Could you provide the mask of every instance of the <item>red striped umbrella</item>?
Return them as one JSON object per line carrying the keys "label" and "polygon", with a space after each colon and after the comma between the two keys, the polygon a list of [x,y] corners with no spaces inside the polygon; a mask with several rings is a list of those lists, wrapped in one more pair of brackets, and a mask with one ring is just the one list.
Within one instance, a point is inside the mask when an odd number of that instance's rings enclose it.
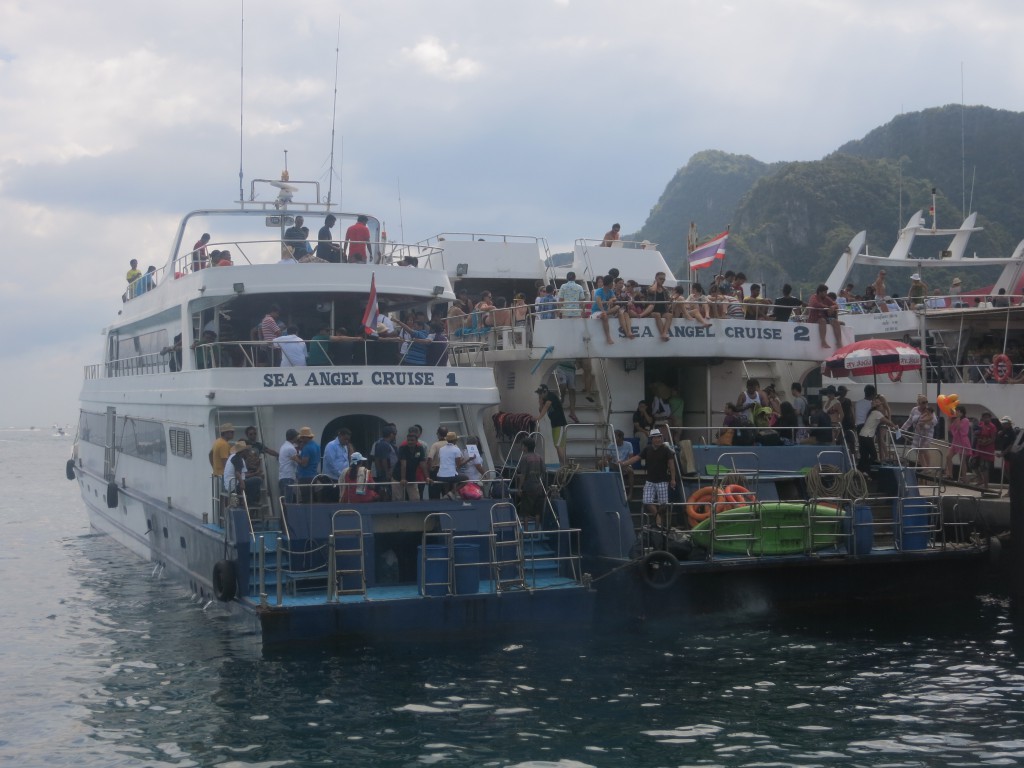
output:
{"label": "red striped umbrella", "polygon": [[904,342],[886,339],[866,339],[847,345],[836,350],[821,366],[822,373],[835,378],[900,372],[920,369],[927,358],[924,352]]}

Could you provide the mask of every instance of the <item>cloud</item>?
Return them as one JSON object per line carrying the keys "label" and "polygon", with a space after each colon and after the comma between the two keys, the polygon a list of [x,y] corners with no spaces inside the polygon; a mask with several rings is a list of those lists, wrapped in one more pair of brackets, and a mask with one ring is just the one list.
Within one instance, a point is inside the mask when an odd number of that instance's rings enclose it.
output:
{"label": "cloud", "polygon": [[[442,44],[436,37],[426,37],[412,47],[402,49],[402,55],[426,73],[432,76],[447,80],[459,81],[475,79],[480,73],[482,68],[479,63],[469,58],[454,58],[453,54],[447,49]],[[453,50],[458,47],[453,45],[448,47]]]}
{"label": "cloud", "polygon": [[[99,329],[116,318],[129,257],[163,267],[179,220],[190,209],[231,207],[239,194],[239,162],[246,197],[252,178],[277,178],[287,156],[293,179],[320,180],[325,196],[332,148],[335,152],[333,197],[348,210],[365,210],[386,220],[391,235],[411,242],[447,230],[537,235],[564,246],[579,237],[598,237],[616,220],[629,232],[640,226],[674,172],[699,150],[711,148],[751,155],[763,161],[816,159],[903,112],[959,101],[963,66],[966,102],[1013,110],[1024,110],[1024,90],[1007,86],[1024,66],[1024,50],[1016,41],[1024,16],[1019,0],[987,0],[984,14],[963,14],[963,3],[941,0],[872,4],[857,0],[730,0],[726,6],[692,0],[640,0],[627,6],[614,0],[448,0],[351,4],[314,0],[299,4],[245,3],[244,57],[238,4],[188,0],[165,4],[94,1],[87,3],[0,3],[0,224],[7,256],[0,284],[0,313],[7,328],[33,327],[33,334],[15,334],[0,354],[11,380],[0,406],[0,423],[73,421],[81,369],[67,351],[96,363],[102,348]],[[59,377],[63,390],[46,391],[38,383]]]}

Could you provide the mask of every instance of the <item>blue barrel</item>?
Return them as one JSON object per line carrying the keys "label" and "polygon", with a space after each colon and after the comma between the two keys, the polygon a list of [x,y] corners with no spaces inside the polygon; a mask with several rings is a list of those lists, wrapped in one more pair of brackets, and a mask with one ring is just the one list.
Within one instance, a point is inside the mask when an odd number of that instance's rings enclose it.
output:
{"label": "blue barrel", "polygon": [[856,555],[862,555],[870,553],[872,549],[874,535],[872,510],[870,506],[862,505],[854,508],[852,523],[853,527],[851,540],[852,553]]}
{"label": "blue barrel", "polygon": [[468,543],[454,544],[454,580],[455,594],[478,594],[480,586],[480,566],[475,564],[479,562],[480,549],[476,544]]}
{"label": "blue barrel", "polygon": [[902,514],[898,520],[900,551],[911,551],[927,549],[931,537],[932,517],[934,510],[927,500],[919,497],[912,497],[903,499]]}
{"label": "blue barrel", "polygon": [[424,562],[423,546],[417,546],[417,579],[420,594],[428,596],[443,596],[448,594],[449,563],[447,546],[442,544],[426,545],[426,562]]}

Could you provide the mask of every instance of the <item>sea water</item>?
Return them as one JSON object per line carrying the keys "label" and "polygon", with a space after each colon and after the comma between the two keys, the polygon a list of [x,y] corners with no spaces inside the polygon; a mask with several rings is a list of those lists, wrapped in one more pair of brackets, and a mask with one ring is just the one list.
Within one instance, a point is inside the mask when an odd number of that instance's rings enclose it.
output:
{"label": "sea water", "polygon": [[1004,599],[988,595],[950,612],[785,617],[766,612],[703,618],[678,617],[607,629],[600,623],[556,635],[427,645],[409,638],[390,644],[340,644],[265,652],[215,605],[206,606],[104,537],[90,532],[77,484],[63,479],[72,441],[41,431],[4,430],[0,432],[0,561],[4,587],[0,616],[0,762],[14,766],[428,766],[995,766],[1024,764],[1024,643]]}

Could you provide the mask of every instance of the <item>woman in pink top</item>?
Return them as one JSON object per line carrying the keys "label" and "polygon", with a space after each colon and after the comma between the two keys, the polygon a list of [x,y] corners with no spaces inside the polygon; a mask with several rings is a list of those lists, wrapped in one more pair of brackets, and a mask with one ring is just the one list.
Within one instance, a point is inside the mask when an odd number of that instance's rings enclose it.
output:
{"label": "woman in pink top", "polygon": [[[950,444],[945,463],[945,475],[947,479],[958,479],[966,472],[968,460],[973,452],[971,444],[971,423],[966,416],[966,412],[964,406],[957,406],[954,417],[951,421],[949,426]],[[960,456],[958,478],[953,477],[953,456]]]}

